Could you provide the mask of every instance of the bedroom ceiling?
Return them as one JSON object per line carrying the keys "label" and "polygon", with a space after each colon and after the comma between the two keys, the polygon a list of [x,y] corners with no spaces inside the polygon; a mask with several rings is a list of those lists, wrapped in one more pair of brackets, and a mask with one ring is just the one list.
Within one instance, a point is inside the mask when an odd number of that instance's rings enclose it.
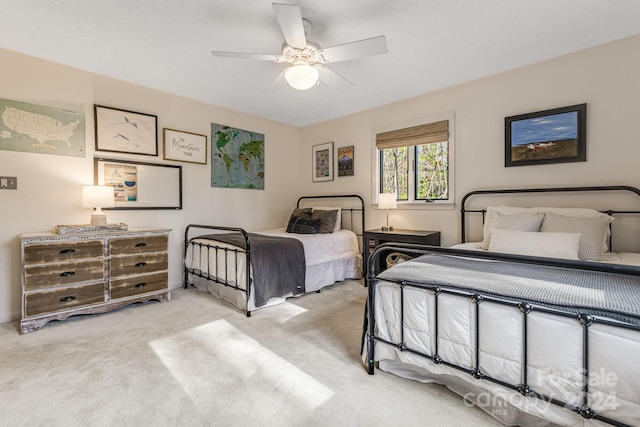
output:
{"label": "bedroom ceiling", "polygon": [[385,34],[389,52],[383,55],[332,64],[331,69],[355,84],[355,88],[345,93],[323,84],[304,92],[287,87],[276,93],[263,92],[283,68],[283,64],[211,56],[210,50],[279,54],[284,38],[269,0],[174,0],[63,0],[52,2],[29,0],[0,0],[0,47],[118,79],[298,127],[302,127],[409,98],[450,86],[631,36],[640,34],[640,1],[634,0],[385,0],[278,0],[300,6],[303,16],[314,24],[307,37],[327,47]]}

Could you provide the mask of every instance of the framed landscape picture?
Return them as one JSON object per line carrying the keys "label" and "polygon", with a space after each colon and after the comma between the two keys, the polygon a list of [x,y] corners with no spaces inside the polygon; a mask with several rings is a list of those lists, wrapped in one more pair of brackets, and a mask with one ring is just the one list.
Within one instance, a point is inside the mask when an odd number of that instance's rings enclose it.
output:
{"label": "framed landscape picture", "polygon": [[571,106],[524,114],[505,118],[505,167],[527,165],[574,162],[586,161],[586,118],[587,104],[580,104]]}
{"label": "framed landscape picture", "polygon": [[333,142],[323,143],[312,147],[312,162],[313,166],[312,171],[313,174],[312,179],[313,182],[329,181],[333,180]]}
{"label": "framed landscape picture", "polygon": [[338,177],[349,176],[354,176],[354,147],[352,144],[351,146],[341,147],[337,148],[338,154]]}

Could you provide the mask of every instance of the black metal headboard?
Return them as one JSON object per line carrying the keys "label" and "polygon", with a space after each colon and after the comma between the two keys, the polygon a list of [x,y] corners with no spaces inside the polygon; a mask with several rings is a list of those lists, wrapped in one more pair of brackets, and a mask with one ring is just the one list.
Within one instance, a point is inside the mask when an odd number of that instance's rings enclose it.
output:
{"label": "black metal headboard", "polygon": [[[301,204],[310,200],[322,199],[341,200],[345,202],[343,207],[341,202],[340,204],[341,211],[343,228],[346,228],[354,232],[358,238],[358,242],[362,252],[363,248],[362,240],[365,227],[365,207],[363,198],[359,195],[353,194],[345,194],[341,195],[328,195],[306,196],[301,196],[298,200],[296,206],[300,208]],[[359,223],[360,227],[358,227],[358,222],[356,218],[360,219]],[[348,223],[348,227],[343,226]]]}
{"label": "black metal headboard", "polygon": [[[486,212],[486,208],[478,209],[467,209],[467,203],[471,197],[480,195],[509,194],[542,193],[582,192],[584,193],[593,192],[630,192],[635,194],[640,198],[640,189],[630,186],[585,186],[583,187],[565,187],[543,188],[508,189],[478,190],[469,192],[462,198],[461,205],[461,239],[462,243],[466,243],[466,214],[471,213],[481,213],[483,217],[483,224]],[[611,215],[618,214],[640,214],[640,211],[632,210],[602,210],[601,212]],[[611,247],[611,240],[608,245]]]}

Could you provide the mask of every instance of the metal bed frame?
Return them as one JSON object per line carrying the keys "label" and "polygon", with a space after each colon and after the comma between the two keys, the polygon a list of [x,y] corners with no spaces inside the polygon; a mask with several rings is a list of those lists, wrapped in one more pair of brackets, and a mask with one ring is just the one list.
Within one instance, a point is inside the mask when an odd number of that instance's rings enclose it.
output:
{"label": "metal bed frame", "polygon": [[[250,272],[251,252],[251,240],[247,231],[242,228],[208,225],[190,224],[185,228],[184,241],[184,256],[186,257],[188,247],[194,237],[190,237],[190,233],[195,229],[206,230],[212,230],[219,232],[239,233],[244,237],[245,249],[220,246],[213,242],[209,243],[193,242],[199,247],[201,252],[205,247],[208,265],[210,249],[214,249],[216,260],[220,251],[224,254],[225,263],[224,278],[220,278],[218,272],[218,263],[216,263],[215,275],[204,274],[199,270],[187,268],[185,262],[183,271],[184,289],[194,284],[189,282],[189,274],[209,280],[240,292],[246,293],[245,300],[248,304],[251,289],[252,279]],[[364,257],[362,240],[365,227],[365,212],[364,201],[360,195],[336,195],[302,196],[297,200],[296,207],[301,208],[310,200],[323,199],[342,200],[347,204],[349,199],[354,204],[358,203],[360,207],[340,207],[343,227],[351,230],[356,234],[361,253]],[[241,280],[238,276],[239,257],[245,257],[246,272],[244,280],[245,288],[240,287]],[[235,277],[229,278],[226,266],[230,258],[235,267]],[[245,312],[247,317],[252,316],[246,305]],[[359,218],[361,227],[357,226]],[[343,226],[348,223],[348,227]]]}
{"label": "metal bed frame", "polygon": [[[377,282],[375,267],[377,258],[391,250],[417,256],[429,253],[440,253],[485,259],[502,260],[622,274],[640,275],[640,267],[598,263],[480,252],[476,251],[403,244],[385,244],[378,247],[371,255],[368,262],[369,268],[366,278],[368,289],[367,306],[365,312],[365,330],[368,334],[367,347],[367,368],[370,375],[374,375],[375,365],[375,342],[381,343],[423,358],[435,364],[441,364],[465,373],[476,380],[491,382],[515,391],[527,398],[540,399],[576,413],[586,419],[592,419],[616,426],[629,426],[624,423],[601,415],[591,408],[589,390],[590,366],[589,349],[590,327],[596,323],[629,330],[640,331],[640,326],[586,313],[578,313],[554,309],[533,303],[486,295],[451,287],[400,280],[394,281],[384,280],[388,283],[394,283],[400,287],[400,317],[401,321],[400,342],[390,342],[376,336],[375,311],[376,286]],[[553,316],[575,319],[582,328],[582,366],[576,367],[581,369],[583,379],[579,405],[574,405],[537,392],[528,383],[528,352],[532,345],[528,333],[528,319],[531,312],[544,313]],[[521,383],[512,384],[486,374],[482,370],[480,323],[480,305],[485,302],[513,307],[521,312],[522,318],[523,338],[520,344],[523,357],[521,365]],[[444,359],[438,352],[438,318],[446,315],[438,304],[438,300],[441,294],[471,300],[474,306],[475,336],[474,352],[475,362],[473,366],[461,366]],[[421,348],[409,348],[405,341],[405,291],[408,287],[426,290],[432,294],[434,299],[434,322],[435,336],[431,355]],[[466,209],[466,201],[473,196],[483,194],[505,194],[526,193],[571,192],[627,191],[640,196],[640,192],[637,188],[625,186],[603,186],[599,187],[586,187],[492,190],[473,191],[463,197],[461,211],[462,239],[465,243],[465,213],[482,213],[484,222],[485,209]],[[609,214],[640,214],[640,211],[628,210],[610,210],[605,212]],[[363,331],[363,350],[365,332]]]}

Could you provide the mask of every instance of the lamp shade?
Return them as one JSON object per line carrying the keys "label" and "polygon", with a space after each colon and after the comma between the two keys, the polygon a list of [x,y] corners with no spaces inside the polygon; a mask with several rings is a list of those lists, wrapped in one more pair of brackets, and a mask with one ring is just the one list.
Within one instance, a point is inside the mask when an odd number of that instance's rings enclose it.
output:
{"label": "lamp shade", "polygon": [[397,206],[397,197],[396,193],[380,193],[378,197],[378,209],[395,209]]}
{"label": "lamp shade", "polygon": [[305,90],[314,86],[318,80],[319,76],[319,72],[316,68],[304,63],[299,63],[285,70],[285,79],[290,86],[298,90]]}
{"label": "lamp shade", "polygon": [[83,186],[82,200],[82,206],[88,208],[94,208],[113,207],[115,206],[114,189],[112,186],[105,186],[95,185],[93,186]]}

